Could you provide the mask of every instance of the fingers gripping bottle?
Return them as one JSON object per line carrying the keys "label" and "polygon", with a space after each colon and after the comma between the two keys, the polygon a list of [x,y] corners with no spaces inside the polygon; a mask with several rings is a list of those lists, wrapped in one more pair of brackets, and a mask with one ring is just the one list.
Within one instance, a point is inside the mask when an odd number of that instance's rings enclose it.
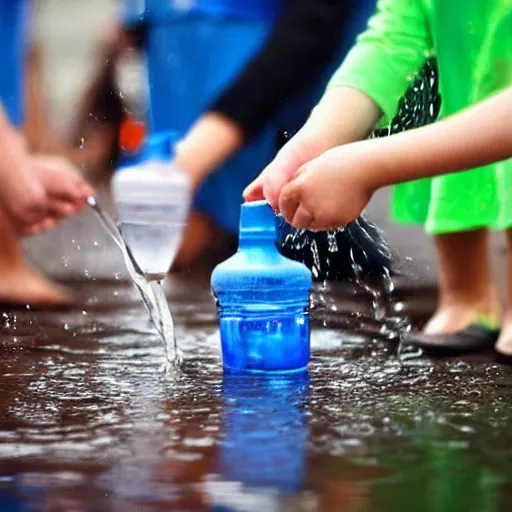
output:
{"label": "fingers gripping bottle", "polygon": [[312,286],[311,272],[302,264],[288,259],[280,254],[276,246],[276,218],[269,205],[264,201],[242,204],[238,252],[234,256],[217,266],[212,275],[211,285],[218,303],[222,352],[224,369],[229,372],[297,372],[306,370],[310,357],[310,337],[309,296]]}

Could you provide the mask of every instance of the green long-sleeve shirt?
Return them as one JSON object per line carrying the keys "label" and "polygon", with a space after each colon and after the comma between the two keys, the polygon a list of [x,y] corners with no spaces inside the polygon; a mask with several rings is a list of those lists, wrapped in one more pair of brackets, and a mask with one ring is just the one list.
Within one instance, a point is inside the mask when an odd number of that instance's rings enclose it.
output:
{"label": "green long-sleeve shirt", "polygon": [[[415,74],[419,72],[428,55],[436,55],[439,72],[439,89],[442,100],[440,117],[444,117],[457,112],[512,84],[512,0],[379,0],[376,12],[369,22],[368,29],[360,35],[355,45],[330,81],[329,88],[345,85],[361,90],[374,100],[383,113],[380,125],[386,125],[396,114],[399,99],[403,96]],[[468,229],[481,226],[508,227],[512,225],[512,172],[512,166],[509,162],[464,173],[396,186],[393,210],[396,220],[406,222],[426,222],[427,230],[433,234]]]}
{"label": "green long-sleeve shirt", "polygon": [[454,113],[482,99],[512,83],[512,0],[379,0],[376,13],[369,22],[368,30],[359,36],[356,44],[330,82],[329,87],[344,85],[351,86],[366,93],[377,103],[384,113],[383,123],[390,120],[396,112],[398,102],[408,88],[411,78],[419,71],[429,53],[436,56],[439,69],[443,116]]}

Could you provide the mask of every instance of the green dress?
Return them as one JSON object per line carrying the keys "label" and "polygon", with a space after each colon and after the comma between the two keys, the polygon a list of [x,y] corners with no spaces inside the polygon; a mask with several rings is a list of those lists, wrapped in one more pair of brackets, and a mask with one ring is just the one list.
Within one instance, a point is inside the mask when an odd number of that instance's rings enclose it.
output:
{"label": "green dress", "polygon": [[[442,99],[440,117],[451,115],[507,87],[512,85],[512,0],[379,0],[376,12],[370,21],[367,30],[359,36],[356,44],[331,80],[329,87],[351,86],[367,94],[378,104],[383,113],[380,125],[385,127],[395,115],[399,101],[429,55],[435,55],[439,71],[439,89]],[[504,229],[512,226],[512,160],[500,163],[460,173],[401,184],[394,188],[391,212],[395,220],[401,223],[425,224],[426,231],[432,235],[485,227]]]}

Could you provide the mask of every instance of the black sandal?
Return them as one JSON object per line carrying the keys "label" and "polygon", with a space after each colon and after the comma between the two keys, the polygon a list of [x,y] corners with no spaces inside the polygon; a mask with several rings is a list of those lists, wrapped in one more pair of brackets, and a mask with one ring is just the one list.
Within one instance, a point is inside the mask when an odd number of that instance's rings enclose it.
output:
{"label": "black sandal", "polygon": [[464,329],[453,333],[431,335],[420,333],[412,333],[406,336],[403,341],[404,345],[412,345],[422,349],[426,354],[451,356],[456,355],[482,351],[492,348],[498,339],[500,331],[499,329],[489,329],[480,324],[472,324]]}
{"label": "black sandal", "polygon": [[512,364],[512,355],[505,354],[496,350],[495,349],[494,360],[499,364],[511,366]]}

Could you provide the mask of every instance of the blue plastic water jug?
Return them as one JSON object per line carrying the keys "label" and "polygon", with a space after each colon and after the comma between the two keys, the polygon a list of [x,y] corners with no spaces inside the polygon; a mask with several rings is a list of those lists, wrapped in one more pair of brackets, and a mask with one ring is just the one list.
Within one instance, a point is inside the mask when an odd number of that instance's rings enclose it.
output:
{"label": "blue plastic water jug", "polygon": [[309,294],[312,287],[312,273],[302,264],[288,259],[280,254],[276,246],[276,219],[274,213],[265,201],[242,204],[238,252],[234,256],[217,266],[212,275],[211,285],[218,302],[222,351],[224,369],[229,372],[294,372],[306,370],[310,356]]}

